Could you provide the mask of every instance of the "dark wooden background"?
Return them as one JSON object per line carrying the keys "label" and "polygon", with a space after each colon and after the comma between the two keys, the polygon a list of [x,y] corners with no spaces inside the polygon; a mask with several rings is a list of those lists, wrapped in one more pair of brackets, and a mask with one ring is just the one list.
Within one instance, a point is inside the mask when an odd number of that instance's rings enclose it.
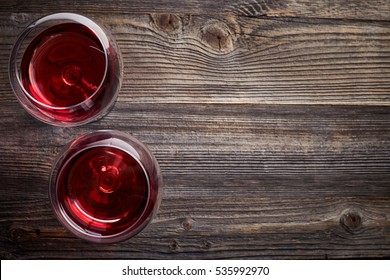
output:
{"label": "dark wooden background", "polygon": [[[0,0],[0,255],[2,259],[69,258],[155,258],[159,259],[226,258],[389,258],[390,256],[390,0],[364,1],[329,0],[321,1],[297,0],[278,1],[274,0],[140,1],[46,1],[18,1]],[[103,24],[111,30],[122,51],[124,62],[124,81],[118,100],[113,110],[103,120],[76,128],[59,128],[40,123],[24,111],[13,94],[8,81],[8,57],[17,36],[31,21],[48,14],[63,11],[80,13]],[[65,144],[80,135],[99,129],[116,129],[129,133],[148,145],[160,163],[165,185],[163,200],[157,218],[139,235],[125,242],[111,245],[91,244],[73,237],[55,219],[48,200],[48,178],[54,157]]]}

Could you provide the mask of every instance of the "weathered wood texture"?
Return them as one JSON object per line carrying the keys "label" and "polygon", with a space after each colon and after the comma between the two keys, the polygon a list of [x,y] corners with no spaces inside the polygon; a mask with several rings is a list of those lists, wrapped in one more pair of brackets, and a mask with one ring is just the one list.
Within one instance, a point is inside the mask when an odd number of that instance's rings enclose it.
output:
{"label": "weathered wood texture", "polygon": [[[0,254],[2,258],[371,258],[390,257],[390,1],[269,1],[144,1],[80,1],[73,7],[64,1],[51,2],[37,1],[0,1],[0,15]],[[123,86],[114,109],[100,121],[77,128],[57,128],[40,123],[28,115],[16,101],[8,81],[7,66],[10,50],[19,32],[31,21],[46,14],[60,11],[79,12],[106,25],[112,32],[122,51],[125,66]],[[111,245],[90,244],[73,237],[55,219],[48,200],[47,187],[51,164],[59,149],[77,136],[98,129],[117,129],[131,134],[148,145],[159,161],[163,173],[165,190],[161,208],[155,220],[139,235],[123,243]]]}
{"label": "weathered wood texture", "polygon": [[114,3],[110,0],[101,0],[97,1],[85,0],[77,0],[72,3],[67,0],[50,1],[40,0],[29,1],[23,0],[18,0],[10,1],[2,0],[0,4],[0,9],[6,11],[27,14],[31,12],[36,12],[51,13],[60,11],[90,13],[96,13],[108,18],[120,14],[148,13],[152,12],[161,13],[180,13],[198,15],[232,14],[241,16],[252,17],[279,17],[320,18],[369,20],[390,20],[390,9],[388,0],[359,1],[339,0],[323,0],[321,1],[301,0],[196,0],[177,1],[175,0],[146,0],[140,1],[118,0]]}

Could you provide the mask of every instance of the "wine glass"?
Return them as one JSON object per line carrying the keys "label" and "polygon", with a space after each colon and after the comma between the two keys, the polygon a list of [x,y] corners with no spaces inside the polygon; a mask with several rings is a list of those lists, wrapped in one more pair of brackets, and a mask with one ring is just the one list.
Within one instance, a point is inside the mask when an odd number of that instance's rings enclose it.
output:
{"label": "wine glass", "polygon": [[12,50],[9,62],[9,77],[14,93],[24,108],[34,117],[48,124],[67,127],[85,124],[103,117],[113,107],[122,83],[123,71],[123,64],[120,52],[116,43],[110,34],[104,27],[81,15],[70,13],[58,13],[43,17],[30,25],[20,34]]}
{"label": "wine glass", "polygon": [[111,130],[103,130],[84,135],[70,143],[58,154],[52,169],[50,180],[49,194],[53,208],[60,222],[75,235],[86,240],[99,243],[110,243],[122,241],[135,235],[145,227],[156,213],[161,200],[162,190],[162,178],[158,164],[154,156],[141,142],[126,134]]}

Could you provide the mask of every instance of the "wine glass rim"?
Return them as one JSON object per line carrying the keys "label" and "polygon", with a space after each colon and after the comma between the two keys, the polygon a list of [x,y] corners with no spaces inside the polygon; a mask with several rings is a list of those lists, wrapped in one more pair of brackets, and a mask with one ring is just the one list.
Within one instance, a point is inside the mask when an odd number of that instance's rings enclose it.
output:
{"label": "wine glass rim", "polygon": [[[106,32],[102,27],[92,20],[82,15],[74,13],[55,13],[43,17],[35,21],[28,25],[18,37],[16,42],[12,50],[10,58],[10,63],[14,63],[15,71],[17,73],[9,73],[15,76],[20,88],[27,97],[29,99],[43,107],[54,110],[61,110],[74,109],[78,107],[81,107],[86,104],[98,94],[103,86],[108,72],[109,60],[107,49],[109,46],[109,40],[107,37]],[[69,106],[52,106],[44,103],[38,100],[27,91],[22,83],[16,57],[22,43],[28,35],[32,32],[34,28],[50,21],[59,21],[74,22],[87,27],[98,39],[103,50],[105,58],[105,67],[104,74],[98,87],[88,98],[76,104]],[[52,25],[53,27],[62,23],[57,23]],[[14,56],[15,62],[11,61]],[[36,36],[29,42],[30,44]],[[11,82],[14,78],[11,76]],[[47,26],[42,32],[48,28]],[[14,92],[18,95],[17,91]]]}

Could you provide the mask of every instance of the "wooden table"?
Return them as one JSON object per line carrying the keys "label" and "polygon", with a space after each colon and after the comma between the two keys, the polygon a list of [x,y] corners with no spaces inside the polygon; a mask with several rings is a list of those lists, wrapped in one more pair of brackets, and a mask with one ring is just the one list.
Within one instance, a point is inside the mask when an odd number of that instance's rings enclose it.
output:
{"label": "wooden table", "polygon": [[[390,258],[390,0],[363,1],[327,0],[323,1],[293,0],[163,1],[76,1],[77,6],[65,1],[16,1],[2,0],[0,4],[0,253],[1,259],[82,258],[154,258],[158,259],[227,258],[303,258]],[[105,25],[114,34],[124,57],[124,82],[114,109],[102,120],[76,128],[63,128],[46,125],[32,118],[19,104],[8,83],[8,57],[18,34],[32,21],[42,16],[61,11],[81,13]],[[100,129],[116,129],[130,134],[147,144],[159,161],[164,179],[164,196],[157,218],[139,235],[125,242],[111,245],[91,244],[74,237],[61,226],[53,214],[48,197],[48,178],[54,157],[64,145],[81,134]]]}

